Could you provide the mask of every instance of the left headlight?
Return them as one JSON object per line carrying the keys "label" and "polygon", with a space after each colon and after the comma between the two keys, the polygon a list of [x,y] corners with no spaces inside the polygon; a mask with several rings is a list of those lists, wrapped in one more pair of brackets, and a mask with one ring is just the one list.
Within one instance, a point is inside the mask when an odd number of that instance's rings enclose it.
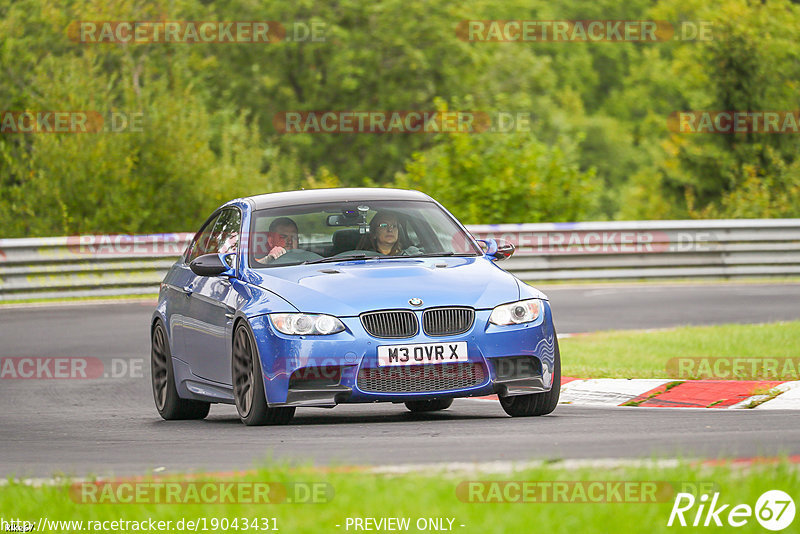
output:
{"label": "left headlight", "polygon": [[535,321],[543,312],[543,302],[539,299],[528,299],[498,306],[493,309],[489,319],[490,323],[501,326],[526,323]]}
{"label": "left headlight", "polygon": [[343,331],[345,328],[342,322],[337,318],[333,316],[321,314],[285,313],[269,314],[273,326],[280,332],[289,335],[329,335]]}

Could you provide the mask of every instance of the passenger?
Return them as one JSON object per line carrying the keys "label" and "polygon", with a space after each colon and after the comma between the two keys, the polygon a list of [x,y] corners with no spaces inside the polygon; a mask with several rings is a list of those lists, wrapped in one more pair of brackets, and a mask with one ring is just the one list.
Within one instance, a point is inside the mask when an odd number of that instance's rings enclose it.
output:
{"label": "passenger", "polygon": [[298,228],[296,223],[289,217],[280,217],[273,220],[270,225],[267,235],[267,245],[266,249],[270,251],[264,256],[260,258],[256,257],[256,261],[263,263],[268,263],[276,259],[284,254],[289,250],[297,249],[299,244],[298,237]]}
{"label": "passenger", "polygon": [[359,250],[371,250],[386,255],[401,255],[405,252],[401,237],[401,229],[397,215],[390,212],[378,212],[373,217],[370,223],[370,231],[362,237],[358,247]]}

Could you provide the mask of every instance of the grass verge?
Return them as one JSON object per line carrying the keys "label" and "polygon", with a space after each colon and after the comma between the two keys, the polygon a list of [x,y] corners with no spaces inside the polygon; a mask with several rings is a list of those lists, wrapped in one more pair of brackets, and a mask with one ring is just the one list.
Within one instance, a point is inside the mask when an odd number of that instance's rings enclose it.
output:
{"label": "grass verge", "polygon": [[[702,376],[675,376],[675,370],[668,367],[668,362],[675,358],[687,358],[766,359],[771,358],[798,359],[797,349],[800,345],[800,321],[748,325],[729,325],[675,328],[662,331],[610,331],[572,337],[560,340],[563,370],[562,375],[586,378],[702,378]],[[796,374],[780,372],[774,377],[780,380],[797,380],[800,369],[795,366]],[[737,378],[719,376],[720,380]],[[764,379],[775,379],[768,375]]]}
{"label": "grass verge", "polygon": [[41,298],[33,298],[13,300],[0,300],[0,310],[4,307],[12,307],[19,304],[37,304],[80,303],[85,302],[89,303],[109,301],[149,301],[156,302],[158,298],[158,292],[151,294],[115,295],[83,296],[77,297]]}
{"label": "grass verge", "polygon": [[[318,470],[310,468],[264,467],[254,472],[216,481],[283,485],[291,493],[310,484],[326,488],[324,502],[297,504],[293,503],[153,504],[144,501],[121,504],[84,503],[70,491],[69,482],[54,486],[33,487],[12,482],[0,488],[0,508],[4,519],[19,518],[36,524],[44,516],[49,521],[82,521],[82,525],[52,525],[42,531],[89,531],[89,521],[170,521],[172,526],[163,532],[178,532],[177,521],[201,521],[198,531],[223,531],[221,520],[238,521],[238,526],[227,531],[242,531],[245,518],[251,531],[252,520],[268,518],[282,532],[354,532],[353,525],[347,530],[348,518],[409,518],[411,532],[419,531],[416,521],[443,517],[442,525],[462,533],[551,532],[607,533],[612,532],[671,532],[676,527],[666,527],[678,491],[695,495],[697,503],[685,516],[690,525],[698,508],[700,495],[719,493],[719,504],[755,506],[760,495],[769,490],[780,489],[796,499],[800,496],[800,478],[797,464],[784,460],[745,468],[729,464],[700,466],[684,462],[674,466],[582,468],[542,467],[501,474],[466,472],[435,472],[384,475],[349,469]],[[196,475],[191,478],[136,479],[139,484],[182,480],[195,485],[215,480],[213,476]],[[764,532],[753,515],[738,532]],[[510,497],[528,502],[496,502]],[[528,493],[517,492],[524,487]]]}

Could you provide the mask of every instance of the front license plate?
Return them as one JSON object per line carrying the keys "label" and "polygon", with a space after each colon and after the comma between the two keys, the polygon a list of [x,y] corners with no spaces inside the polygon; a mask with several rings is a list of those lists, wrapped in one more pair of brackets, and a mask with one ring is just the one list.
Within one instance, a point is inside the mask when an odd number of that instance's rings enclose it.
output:
{"label": "front license plate", "polygon": [[454,342],[450,343],[434,343],[403,345],[392,345],[378,346],[378,365],[382,367],[389,366],[400,366],[426,364],[447,363],[464,362],[468,361],[467,342]]}

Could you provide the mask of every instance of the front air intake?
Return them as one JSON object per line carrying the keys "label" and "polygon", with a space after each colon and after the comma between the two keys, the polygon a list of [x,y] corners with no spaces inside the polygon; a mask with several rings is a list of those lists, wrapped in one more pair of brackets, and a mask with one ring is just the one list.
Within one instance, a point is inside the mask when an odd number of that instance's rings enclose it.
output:
{"label": "front air intake", "polygon": [[407,310],[385,310],[365,313],[360,316],[362,324],[367,332],[373,337],[397,339],[404,338],[409,338],[415,336],[418,331],[418,322],[414,312]]}
{"label": "front air intake", "polygon": [[467,332],[472,326],[476,314],[472,308],[462,307],[443,307],[441,308],[432,308],[424,311],[422,319],[423,329],[426,334],[433,337],[455,335]]}
{"label": "front air intake", "polygon": [[448,364],[400,366],[360,369],[357,378],[357,387],[363,392],[388,393],[416,393],[459,390],[478,386],[486,382],[488,377],[484,364],[469,362]]}

